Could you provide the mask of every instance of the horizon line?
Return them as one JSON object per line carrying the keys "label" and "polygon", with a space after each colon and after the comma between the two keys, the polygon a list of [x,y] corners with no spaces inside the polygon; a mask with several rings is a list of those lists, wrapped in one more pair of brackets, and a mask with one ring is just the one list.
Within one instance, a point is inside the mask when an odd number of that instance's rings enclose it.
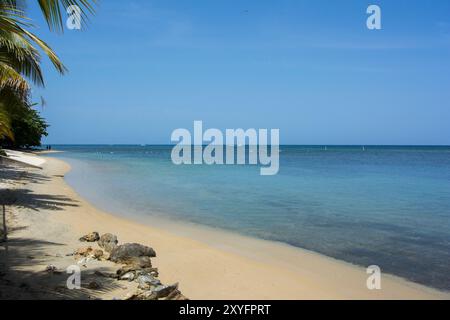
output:
{"label": "horizon line", "polygon": [[[327,147],[450,147],[450,144],[279,144],[279,146],[308,146],[312,147],[316,146]],[[132,143],[45,143],[40,146],[103,146],[162,146],[174,146],[178,144],[172,143],[171,144],[165,143],[152,143],[148,144]],[[206,146],[210,144],[197,145],[191,144],[193,145],[185,145],[188,146]],[[230,145],[222,144],[222,146],[237,146],[235,145]],[[246,144],[242,146],[256,146],[252,145]],[[270,147],[270,144],[266,145]]]}

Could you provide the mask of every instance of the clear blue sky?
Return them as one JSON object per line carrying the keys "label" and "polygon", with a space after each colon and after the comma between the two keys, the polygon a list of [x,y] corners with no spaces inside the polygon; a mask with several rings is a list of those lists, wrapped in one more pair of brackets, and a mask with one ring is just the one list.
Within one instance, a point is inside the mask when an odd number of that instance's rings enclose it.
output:
{"label": "clear blue sky", "polygon": [[[169,143],[172,130],[182,127],[191,128],[194,120],[203,120],[206,127],[224,128],[280,128],[281,143],[292,144],[450,144],[450,1],[391,1],[330,0],[326,1],[242,1],[232,0],[126,1],[102,0],[89,29],[81,32],[66,30],[63,35],[50,34],[34,6],[30,7],[31,15],[40,28],[36,32],[54,48],[71,71],[64,78],[56,74],[45,60],[46,89],[34,89],[35,101],[42,94],[48,102],[42,113],[51,125],[48,143]],[[371,31],[366,28],[366,9],[369,4],[379,4],[382,10],[382,31]]]}

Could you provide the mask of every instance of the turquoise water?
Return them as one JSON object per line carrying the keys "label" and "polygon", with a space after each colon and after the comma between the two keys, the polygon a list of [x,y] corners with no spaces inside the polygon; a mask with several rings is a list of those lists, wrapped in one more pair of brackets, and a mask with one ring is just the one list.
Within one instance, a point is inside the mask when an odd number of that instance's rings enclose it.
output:
{"label": "turquoise water", "polygon": [[166,218],[218,227],[261,238],[280,241],[363,266],[377,265],[385,272],[401,276],[416,282],[442,289],[450,290],[450,147],[368,147],[364,150],[360,147],[281,146],[280,171],[277,176],[260,176],[258,166],[218,166],[196,165],[174,166],[170,159],[171,146],[54,146],[54,149],[67,151],[56,156],[70,162],[73,168],[66,180],[82,195],[104,209],[130,216],[158,215]]}

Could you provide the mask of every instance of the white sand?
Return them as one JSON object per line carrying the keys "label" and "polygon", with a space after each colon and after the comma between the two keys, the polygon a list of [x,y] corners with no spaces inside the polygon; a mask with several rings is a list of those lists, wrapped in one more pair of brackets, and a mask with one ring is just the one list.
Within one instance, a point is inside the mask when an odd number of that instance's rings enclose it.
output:
{"label": "white sand", "polygon": [[17,161],[24,164],[32,166],[41,167],[46,161],[46,159],[42,157],[37,156],[31,153],[18,151],[8,150],[4,150],[9,158],[15,161]]}
{"label": "white sand", "polygon": [[[213,229],[186,225],[159,227],[150,226],[123,219],[99,210],[79,196],[76,192],[65,183],[63,176],[71,167],[63,161],[49,158],[40,171],[48,180],[27,183],[26,187],[43,202],[48,197],[48,205],[41,203],[31,208],[16,208],[15,212],[18,225],[24,224],[28,227],[16,232],[15,237],[47,241],[59,243],[58,252],[69,252],[81,246],[77,239],[82,235],[95,230],[101,233],[109,232],[117,234],[120,242],[136,242],[151,246],[156,250],[158,256],[154,260],[154,265],[160,269],[160,278],[165,283],[179,282],[182,293],[192,299],[450,299],[450,294],[442,292],[389,275],[382,275],[382,290],[368,290],[366,286],[367,273],[365,269],[314,253],[278,243],[250,238]],[[32,272],[40,270],[53,260],[46,259],[44,264],[26,266]],[[40,245],[43,251],[55,252],[55,248],[44,243]],[[54,263],[64,268],[68,261],[55,259]],[[109,298],[120,293],[114,292],[100,295],[101,298]]]}

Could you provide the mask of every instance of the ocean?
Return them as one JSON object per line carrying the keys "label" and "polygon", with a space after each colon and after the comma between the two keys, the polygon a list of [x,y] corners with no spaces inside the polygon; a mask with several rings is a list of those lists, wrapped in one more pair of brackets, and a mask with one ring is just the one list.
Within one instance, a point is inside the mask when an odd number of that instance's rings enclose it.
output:
{"label": "ocean", "polygon": [[383,272],[393,274],[415,282],[450,291],[450,147],[318,146],[280,146],[280,172],[274,176],[260,176],[259,165],[174,165],[171,161],[171,146],[82,145],[78,146],[59,145],[52,148],[66,152],[51,155],[71,163],[72,170],[66,177],[67,182],[81,195],[100,208],[128,218],[138,217],[147,218],[156,217],[171,220],[189,222],[223,229],[249,236],[278,241],[362,266],[378,265]]}

